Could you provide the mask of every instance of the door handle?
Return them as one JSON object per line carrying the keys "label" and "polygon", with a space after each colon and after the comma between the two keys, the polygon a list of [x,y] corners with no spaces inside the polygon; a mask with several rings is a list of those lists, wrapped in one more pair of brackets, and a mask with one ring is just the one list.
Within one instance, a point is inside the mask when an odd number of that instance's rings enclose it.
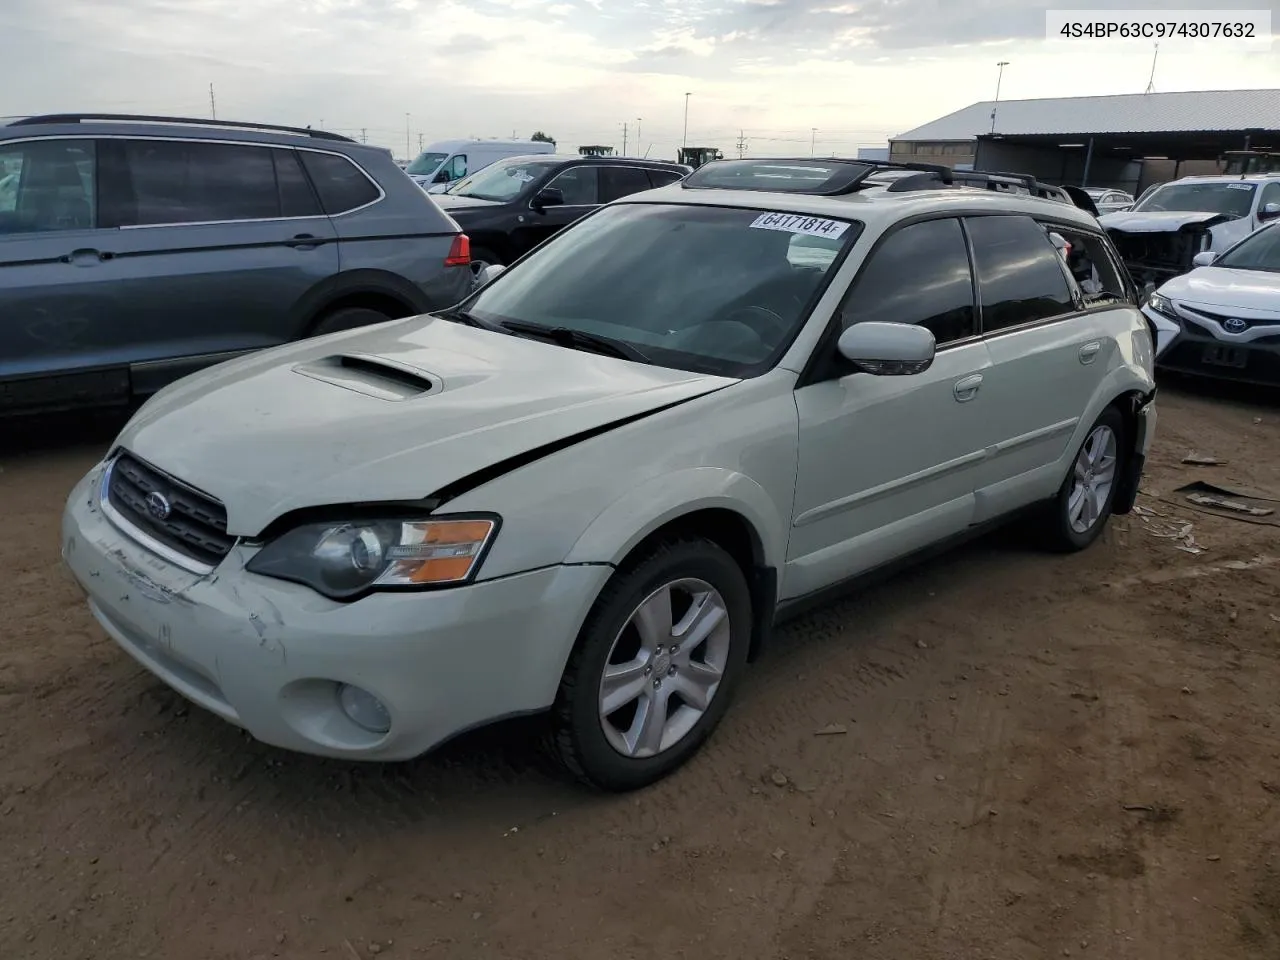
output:
{"label": "door handle", "polygon": [[1079,351],[1079,359],[1082,364],[1088,364],[1093,362],[1099,354],[1102,345],[1100,341],[1092,341],[1082,346]]}
{"label": "door handle", "polygon": [[91,265],[95,263],[112,259],[115,255],[110,252],[104,252],[89,248],[80,248],[59,257],[59,261],[66,264]]}
{"label": "door handle", "polygon": [[983,375],[975,374],[957,380],[952,388],[955,399],[959,402],[967,402],[976,396],[983,381]]}
{"label": "door handle", "polygon": [[311,249],[316,247],[322,242],[322,238],[309,234],[299,234],[283,242],[286,246],[297,249]]}

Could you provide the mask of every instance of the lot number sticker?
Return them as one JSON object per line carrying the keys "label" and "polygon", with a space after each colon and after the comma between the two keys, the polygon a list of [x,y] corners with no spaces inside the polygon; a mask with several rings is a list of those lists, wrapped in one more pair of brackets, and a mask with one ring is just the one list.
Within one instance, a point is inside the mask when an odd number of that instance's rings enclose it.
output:
{"label": "lot number sticker", "polygon": [[849,224],[845,222],[801,215],[778,213],[767,213],[760,216],[750,224],[751,228],[772,230],[837,240],[848,228]]}

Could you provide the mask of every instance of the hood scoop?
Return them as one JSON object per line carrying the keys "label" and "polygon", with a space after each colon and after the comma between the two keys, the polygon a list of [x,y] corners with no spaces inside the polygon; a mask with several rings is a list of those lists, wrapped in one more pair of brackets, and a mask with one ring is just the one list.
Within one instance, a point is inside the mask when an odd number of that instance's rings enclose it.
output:
{"label": "hood scoop", "polygon": [[366,354],[345,354],[331,356],[294,365],[293,372],[377,399],[389,401],[404,401],[441,390],[441,383],[425,372],[409,365]]}

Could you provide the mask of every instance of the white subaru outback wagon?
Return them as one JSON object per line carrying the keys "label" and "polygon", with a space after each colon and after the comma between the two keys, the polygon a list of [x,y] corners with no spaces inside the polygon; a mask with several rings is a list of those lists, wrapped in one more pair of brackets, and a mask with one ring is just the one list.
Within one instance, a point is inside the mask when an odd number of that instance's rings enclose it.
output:
{"label": "white subaru outback wagon", "polygon": [[946,169],[832,160],[712,162],[679,184],[632,196],[602,208],[488,280],[454,309],[267,350],[186,378],[151,398],[68,498],[62,552],[102,626],[134,659],[184,696],[271,745],[340,758],[393,761],[419,756],[459,733],[500,718],[549,712],[552,744],[572,772],[605,789],[636,789],[670,772],[699,749],[725,712],[745,669],[781,618],[839,587],[1028,511],[1058,548],[1083,549],[1098,537],[1110,515],[1130,510],[1155,425],[1152,334],[1115,252],[1094,218],[1071,205],[970,176],[963,186]]}

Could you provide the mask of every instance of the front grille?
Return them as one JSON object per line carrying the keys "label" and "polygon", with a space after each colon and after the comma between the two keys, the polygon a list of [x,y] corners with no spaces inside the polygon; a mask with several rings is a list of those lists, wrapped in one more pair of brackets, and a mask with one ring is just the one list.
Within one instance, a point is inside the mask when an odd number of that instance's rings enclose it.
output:
{"label": "front grille", "polygon": [[[129,454],[123,452],[113,463],[107,491],[108,502],[127,522],[165,546],[189,558],[214,567],[229,553],[237,538],[227,534],[227,515],[225,507],[215,500],[190,488]],[[169,509],[151,509],[147,499],[157,493]]]}

